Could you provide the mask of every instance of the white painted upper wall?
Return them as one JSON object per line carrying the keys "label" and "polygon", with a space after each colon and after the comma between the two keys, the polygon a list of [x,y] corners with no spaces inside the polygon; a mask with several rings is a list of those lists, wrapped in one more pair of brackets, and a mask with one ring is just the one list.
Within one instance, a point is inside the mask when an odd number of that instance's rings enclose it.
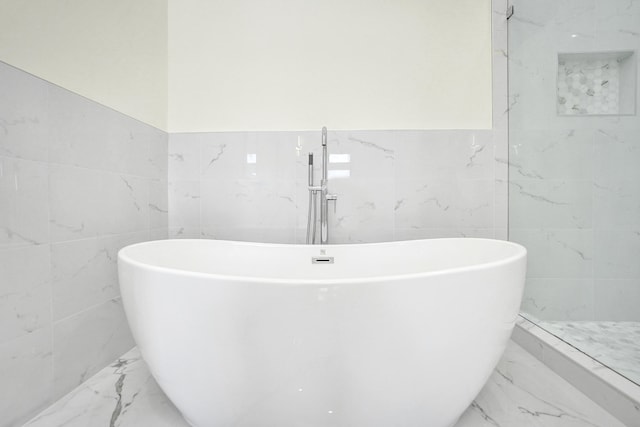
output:
{"label": "white painted upper wall", "polygon": [[167,128],[167,0],[27,0],[0,0],[0,60],[161,129]]}
{"label": "white painted upper wall", "polygon": [[168,54],[169,130],[173,132],[319,129],[323,124],[332,129],[491,129],[491,17],[490,0],[216,0],[169,0],[169,43]]}
{"label": "white painted upper wall", "polygon": [[270,0],[65,0],[0,0],[0,60],[162,129],[173,132],[319,129],[323,124],[333,129],[482,129],[491,127],[491,20],[490,0]]}

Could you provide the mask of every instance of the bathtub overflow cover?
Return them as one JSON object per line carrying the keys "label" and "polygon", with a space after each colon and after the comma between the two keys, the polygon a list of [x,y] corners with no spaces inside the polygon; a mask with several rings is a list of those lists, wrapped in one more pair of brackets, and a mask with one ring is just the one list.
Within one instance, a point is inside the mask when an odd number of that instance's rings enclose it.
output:
{"label": "bathtub overflow cover", "polygon": [[312,257],[312,264],[333,264],[334,262],[334,257],[322,256],[318,256],[320,257]]}

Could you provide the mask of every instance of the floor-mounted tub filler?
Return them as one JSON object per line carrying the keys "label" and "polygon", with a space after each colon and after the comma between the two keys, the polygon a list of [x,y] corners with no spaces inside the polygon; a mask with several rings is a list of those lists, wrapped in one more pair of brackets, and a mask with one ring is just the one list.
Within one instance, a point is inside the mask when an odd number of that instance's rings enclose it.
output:
{"label": "floor-mounted tub filler", "polygon": [[506,347],[519,310],[525,277],[526,249],[506,241],[459,238],[326,246],[267,244],[206,240],[171,240],[147,242],[126,247],[119,252],[119,272],[123,302],[134,337],[155,379],[191,425],[199,427],[220,426],[283,427],[303,426],[386,427],[392,426],[451,427],[485,384]]}

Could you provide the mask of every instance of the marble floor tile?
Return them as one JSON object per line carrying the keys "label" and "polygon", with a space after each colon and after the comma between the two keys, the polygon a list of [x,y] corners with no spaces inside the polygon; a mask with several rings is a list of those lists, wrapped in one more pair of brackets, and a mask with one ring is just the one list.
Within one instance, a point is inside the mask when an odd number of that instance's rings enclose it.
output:
{"label": "marble floor tile", "polygon": [[568,343],[586,353],[603,364],[616,371],[635,383],[640,384],[640,322],[598,321],[540,321],[539,325]]}
{"label": "marble floor tile", "polygon": [[[455,427],[566,427],[574,426],[625,427],[621,423],[574,388],[517,345],[511,341],[505,354],[484,388],[472,404],[462,416]],[[134,348],[79,387],[29,422],[23,427],[80,427],[99,426],[126,427],[189,427],[152,378],[138,351]]]}

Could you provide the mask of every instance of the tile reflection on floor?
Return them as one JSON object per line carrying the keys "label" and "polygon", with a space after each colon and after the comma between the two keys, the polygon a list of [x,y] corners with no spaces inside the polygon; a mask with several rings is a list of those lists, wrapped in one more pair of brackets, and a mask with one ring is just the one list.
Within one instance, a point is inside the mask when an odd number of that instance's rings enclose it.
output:
{"label": "tile reflection on floor", "polygon": [[[514,343],[510,342],[505,354],[483,390],[463,415],[455,427],[539,427],[560,427],[579,426],[624,427],[622,424]],[[137,349],[133,349],[25,425],[24,427],[84,427],[93,426],[136,427],[189,427],[186,422],[160,389],[150,374]]]}

